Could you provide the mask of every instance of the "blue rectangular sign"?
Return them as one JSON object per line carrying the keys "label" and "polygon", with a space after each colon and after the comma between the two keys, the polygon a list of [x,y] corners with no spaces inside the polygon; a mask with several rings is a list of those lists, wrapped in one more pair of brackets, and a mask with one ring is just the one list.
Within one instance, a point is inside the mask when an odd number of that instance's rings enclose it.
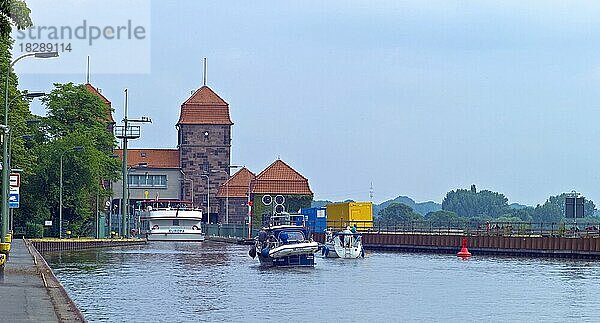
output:
{"label": "blue rectangular sign", "polygon": [[17,194],[11,193],[9,197],[9,208],[19,208],[20,196],[20,194]]}

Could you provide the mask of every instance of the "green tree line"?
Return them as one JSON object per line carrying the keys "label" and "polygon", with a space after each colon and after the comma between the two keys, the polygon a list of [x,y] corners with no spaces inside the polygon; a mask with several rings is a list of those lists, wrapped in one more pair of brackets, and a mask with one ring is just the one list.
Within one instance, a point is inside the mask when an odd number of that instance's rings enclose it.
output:
{"label": "green tree line", "polygon": [[[559,223],[565,219],[565,203],[566,193],[549,197],[543,204],[539,204],[534,207],[513,208],[508,204],[508,200],[504,194],[487,190],[478,191],[474,185],[469,189],[458,189],[448,192],[442,202],[442,210],[430,212],[423,216],[416,212],[407,205],[400,203],[392,203],[378,213],[377,221],[384,223],[394,223],[424,220],[439,223],[478,222],[492,221],[497,222],[516,222]],[[582,222],[600,220],[594,214],[596,207],[593,201],[586,199],[584,205],[584,218]]]}
{"label": "green tree line", "polygon": [[[24,93],[20,91],[17,75],[11,70],[9,76],[9,106],[10,148],[10,168],[21,168],[21,207],[15,210],[14,227],[40,227],[45,220],[53,220],[53,235],[57,235],[59,207],[60,160],[62,155],[63,163],[63,218],[74,235],[87,235],[93,231],[95,220],[96,198],[103,199],[111,194],[105,182],[119,179],[120,161],[112,157],[113,148],[117,145],[114,136],[107,128],[110,109],[103,101],[80,84],[55,84],[51,92],[41,100],[47,112],[45,116],[34,115],[30,110],[29,101],[24,98]],[[13,0],[0,1],[0,68],[2,95],[0,95],[0,106],[4,107],[4,88],[6,73],[13,58],[10,53],[13,43],[10,34],[12,28],[24,29],[31,26],[30,11],[23,1]],[[1,120],[4,120],[4,109],[0,109]]]}

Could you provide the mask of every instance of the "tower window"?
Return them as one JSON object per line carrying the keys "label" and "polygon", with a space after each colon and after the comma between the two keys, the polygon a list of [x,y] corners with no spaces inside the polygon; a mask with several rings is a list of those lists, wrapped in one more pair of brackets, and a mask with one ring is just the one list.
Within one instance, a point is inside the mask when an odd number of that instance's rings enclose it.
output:
{"label": "tower window", "polygon": [[205,173],[209,173],[209,164],[208,162],[204,162],[202,166],[203,172]]}

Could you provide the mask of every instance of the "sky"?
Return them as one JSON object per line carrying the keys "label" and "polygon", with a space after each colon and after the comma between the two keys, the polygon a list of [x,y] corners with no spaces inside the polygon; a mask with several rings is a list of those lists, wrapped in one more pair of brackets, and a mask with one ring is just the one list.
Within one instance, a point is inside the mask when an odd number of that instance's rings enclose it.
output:
{"label": "sky", "polygon": [[[113,24],[124,24],[129,20],[145,29],[144,40],[96,40],[92,46],[82,40],[72,42],[75,48],[52,61],[24,60],[16,65],[21,89],[50,91],[53,82],[85,82],[86,58],[91,56],[91,81],[112,101],[117,121],[123,117],[123,89],[128,88],[130,117],[148,115],[154,123],[143,126],[142,137],[129,146],[152,148],[176,148],[176,127],[181,103],[202,84],[202,59],[207,56],[207,84],[229,103],[232,120],[232,164],[241,164],[258,173],[279,157],[308,178],[316,199],[343,200],[369,200],[369,186],[373,183],[375,203],[406,194],[416,200],[441,202],[447,191],[472,185],[504,193],[510,201],[532,205],[544,202],[548,196],[576,190],[600,204],[599,140],[600,92],[600,4],[592,2],[518,1],[277,1],[136,1],[28,0],[35,25],[42,25]],[[44,113],[40,104],[32,105],[35,112]]]}

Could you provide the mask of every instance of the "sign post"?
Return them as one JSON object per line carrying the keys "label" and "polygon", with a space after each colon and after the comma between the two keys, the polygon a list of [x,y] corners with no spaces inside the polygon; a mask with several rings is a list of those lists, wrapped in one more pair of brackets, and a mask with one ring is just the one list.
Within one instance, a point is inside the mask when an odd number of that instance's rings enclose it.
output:
{"label": "sign post", "polygon": [[9,178],[10,178],[9,182],[10,186],[9,201],[9,208],[13,209],[15,208],[19,208],[20,202],[20,174],[18,173],[11,173]]}

